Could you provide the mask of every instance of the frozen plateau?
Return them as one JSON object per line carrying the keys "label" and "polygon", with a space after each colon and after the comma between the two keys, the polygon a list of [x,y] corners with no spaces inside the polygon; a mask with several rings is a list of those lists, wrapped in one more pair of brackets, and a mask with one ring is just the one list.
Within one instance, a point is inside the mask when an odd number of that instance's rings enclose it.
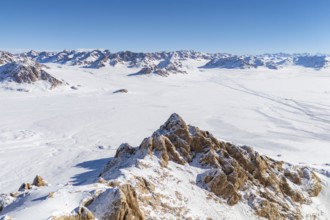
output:
{"label": "frozen plateau", "polygon": [[287,54],[237,55],[188,51],[141,53],[126,51],[114,53],[108,50],[65,50],[60,52],[34,51],[16,54],[0,50],[0,220],[108,220],[176,219],[199,220],[236,219],[330,219],[330,56],[321,54]]}

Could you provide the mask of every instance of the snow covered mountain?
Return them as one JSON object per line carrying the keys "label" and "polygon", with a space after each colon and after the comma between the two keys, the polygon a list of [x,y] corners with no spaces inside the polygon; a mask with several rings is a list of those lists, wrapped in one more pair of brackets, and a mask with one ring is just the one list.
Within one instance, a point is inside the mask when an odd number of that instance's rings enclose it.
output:
{"label": "snow covered mountain", "polygon": [[[124,66],[130,68],[139,68],[140,70],[136,72],[132,72],[131,75],[137,75],[154,74],[162,76],[167,76],[171,74],[183,73],[187,73],[190,68],[198,68],[202,69],[209,68],[234,69],[244,69],[261,68],[276,69],[293,66],[297,66],[316,69],[324,69],[330,67],[330,56],[322,55],[296,54],[291,55],[282,53],[276,54],[252,55],[245,55],[239,56],[222,53],[204,53],[192,51],[159,52],[149,53],[137,53],[128,51],[122,52],[112,53],[108,50],[79,51],[71,50],[73,51],[66,50],[59,52],[38,52],[33,50],[26,53],[14,55],[6,52],[0,52],[0,65],[15,61],[30,58],[40,63],[54,63],[85,67],[86,68],[100,68],[110,66]],[[197,62],[197,66],[192,65],[191,62]]]}
{"label": "snow covered mountain", "polygon": [[58,86],[63,84],[63,82],[55,78],[42,69],[42,65],[34,61],[30,60],[22,60],[24,61],[19,61],[6,64],[0,67],[0,81],[13,81],[21,84],[26,83],[30,84],[38,81],[42,81],[46,82],[50,84],[50,89],[52,89]]}
{"label": "snow covered mountain", "polygon": [[217,219],[220,215],[224,218],[239,218],[244,215],[244,219],[254,219],[259,216],[268,219],[290,219],[321,218],[323,212],[322,208],[316,205],[317,196],[323,188],[320,180],[310,167],[302,166],[296,166],[260,155],[250,147],[244,146],[238,146],[217,139],[210,133],[189,125],[177,114],[172,114],[165,124],[153,133],[151,137],[145,138],[138,147],[132,147],[127,144],[122,144],[117,150],[115,155],[100,172],[99,178],[92,183],[83,187],[63,185],[55,192],[53,188],[40,177],[36,177],[32,184],[24,183],[17,192],[0,196],[0,210],[5,217],[16,211],[26,212],[30,209],[22,209],[23,204],[31,204],[40,193],[44,194],[49,191],[48,196],[42,198],[42,202],[39,206],[46,207],[51,205],[51,210],[61,212],[60,207],[64,204],[77,207],[72,212],[55,215],[51,213],[43,213],[52,220],[69,219],[178,219]]}
{"label": "snow covered mountain", "polygon": [[204,66],[206,68],[215,68],[238,69],[247,69],[252,68],[265,67],[269,69],[275,69],[282,68],[286,66],[300,66],[308,68],[320,69],[329,67],[330,63],[330,57],[323,55],[312,55],[298,54],[294,55],[280,54],[265,54],[267,55],[251,56],[227,56],[213,59]]}
{"label": "snow covered mountain", "polygon": [[0,51],[0,65],[6,64],[12,62],[16,61],[17,60],[17,56],[14,55],[8,52]]}
{"label": "snow covered mountain", "polygon": [[13,82],[20,84],[32,84],[38,82],[42,82],[48,84],[49,89],[52,89],[60,85],[64,85],[64,82],[59,80],[52,76],[44,70],[47,67],[25,56],[20,56],[9,53],[4,52],[0,52],[0,82],[7,85]]}
{"label": "snow covered mountain", "polygon": [[236,69],[245,69],[263,67],[270,69],[276,69],[288,66],[300,66],[308,68],[320,69],[330,67],[330,57],[325,55],[294,54],[292,55],[280,53],[278,54],[249,55],[238,56],[224,53],[204,53],[192,51],[159,52],[149,53],[137,53],[128,51],[122,52],[112,53],[108,50],[78,51],[71,51],[65,50],[61,52],[40,52],[32,51],[23,54],[39,62],[44,63],[57,63],[73,65],[77,65],[90,68],[99,68],[107,66],[111,66],[124,65],[128,67],[138,67],[142,69],[136,74],[148,74],[152,73],[165,76],[171,73],[183,73],[187,72],[182,67],[181,62],[192,60],[203,60],[206,62],[199,68],[213,68]]}

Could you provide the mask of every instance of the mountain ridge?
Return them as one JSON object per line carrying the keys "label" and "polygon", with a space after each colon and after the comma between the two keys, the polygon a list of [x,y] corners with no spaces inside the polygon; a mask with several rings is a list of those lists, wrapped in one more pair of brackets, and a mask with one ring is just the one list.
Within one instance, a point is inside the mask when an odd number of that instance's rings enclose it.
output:
{"label": "mountain ridge", "polygon": [[330,65],[330,56],[328,55],[301,53],[303,54],[297,54],[275,53],[273,54],[267,53],[259,55],[234,55],[227,53],[206,53],[189,50],[154,52],[138,52],[124,51],[112,53],[110,50],[96,50],[88,51],[64,50],[60,52],[41,52],[31,51],[20,55],[29,57],[41,63],[56,63],[72,65],[76,65],[89,68],[100,68],[110,66],[124,65],[128,67],[133,67],[140,68],[136,75],[153,73],[164,76],[174,73],[186,73],[182,68],[181,62],[189,60],[201,60],[205,61],[204,65],[199,66],[199,68],[242,69],[247,69],[264,67],[270,69],[277,69],[289,66],[299,66],[307,68],[319,69],[328,68]]}

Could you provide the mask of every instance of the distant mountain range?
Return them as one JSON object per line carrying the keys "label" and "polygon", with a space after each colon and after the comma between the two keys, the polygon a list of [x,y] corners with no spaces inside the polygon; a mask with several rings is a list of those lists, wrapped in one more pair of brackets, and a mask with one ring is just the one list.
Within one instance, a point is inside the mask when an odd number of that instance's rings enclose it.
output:
{"label": "distant mountain range", "polygon": [[31,51],[20,55],[26,56],[35,60],[41,63],[57,63],[73,65],[78,65],[90,68],[99,68],[107,66],[115,66],[121,64],[130,67],[138,67],[143,68],[148,67],[153,70],[144,71],[147,73],[157,73],[154,69],[161,69],[176,72],[176,68],[180,69],[181,62],[188,60],[203,60],[207,61],[206,65],[200,67],[203,68],[214,68],[237,69],[242,69],[264,67],[271,69],[277,69],[283,67],[292,65],[318,69],[326,68],[330,66],[330,56],[324,55],[296,54],[286,54],[282,53],[274,54],[252,55],[244,55],[238,56],[225,53],[206,53],[191,51],[156,52],[152,53],[137,53],[128,51],[122,52],[112,53],[108,50],[78,51],[73,50],[71,51],[65,50],[61,52],[41,52]]}
{"label": "distant mountain range", "polygon": [[253,69],[257,68],[278,69],[286,67],[297,66],[319,70],[330,67],[330,55],[294,54],[286,54],[282,53],[257,55],[244,55],[238,56],[225,53],[205,53],[193,51],[155,52],[151,53],[137,53],[128,51],[112,53],[108,50],[78,51],[72,50],[66,50],[59,52],[39,52],[32,50],[28,52],[17,54],[12,54],[8,52],[0,52],[0,80],[12,80],[21,83],[32,83],[39,80],[43,80],[51,83],[51,88],[61,84],[60,82],[43,70],[41,70],[42,64],[53,63],[63,64],[88,68],[93,68],[114,67],[121,66],[129,68],[138,68],[138,71],[133,70],[131,75],[139,75],[154,74],[162,76],[167,76],[171,74],[183,73],[187,73],[187,68],[192,67],[202,69],[212,69],[216,68],[223,69]]}

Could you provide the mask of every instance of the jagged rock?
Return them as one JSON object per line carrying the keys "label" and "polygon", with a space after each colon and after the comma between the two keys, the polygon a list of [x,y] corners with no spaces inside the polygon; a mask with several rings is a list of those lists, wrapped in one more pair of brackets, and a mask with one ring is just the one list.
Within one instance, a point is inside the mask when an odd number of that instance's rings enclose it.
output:
{"label": "jagged rock", "polygon": [[30,190],[32,188],[30,184],[31,183],[24,183],[19,187],[19,191],[23,191]]}
{"label": "jagged rock", "polygon": [[[227,199],[229,205],[233,205],[240,201],[242,196],[238,193],[237,186],[235,188],[235,183],[229,180],[228,176],[220,169],[215,169],[217,170],[212,170],[204,179],[204,183],[207,184],[209,190],[215,194],[215,195],[220,196],[226,199]],[[237,182],[239,181],[239,185],[243,185],[245,180],[244,178],[240,179],[236,178]]]}
{"label": "jagged rock", "polygon": [[[134,148],[127,144],[122,144],[118,149],[114,158],[105,167],[100,176],[107,180],[111,179],[116,169],[122,169],[134,166],[143,168],[143,158],[156,158],[165,171],[171,162],[179,165],[183,170],[185,166],[196,166],[206,171],[199,174],[196,181],[196,185],[213,193],[220,198],[226,201],[228,205],[234,205],[240,202],[246,203],[257,215],[270,219],[301,219],[302,215],[300,211],[302,204],[310,204],[312,196],[317,196],[322,188],[321,182],[314,172],[307,167],[295,166],[263,156],[256,152],[251,147],[243,146],[237,146],[227,142],[218,140],[210,133],[193,126],[187,125],[179,115],[173,113],[165,124],[152,134],[152,136],[144,139],[139,147]],[[128,178],[135,184],[138,195],[138,203],[147,205],[142,201],[155,190],[147,187],[148,183],[145,178],[137,176]],[[153,193],[160,201],[162,197]],[[158,178],[166,180],[167,175]],[[154,207],[158,203],[153,200]]]}
{"label": "jagged rock", "polygon": [[114,93],[128,93],[128,90],[126,89],[120,89],[113,92]]}
{"label": "jagged rock", "polygon": [[32,185],[39,187],[46,186],[47,186],[47,183],[41,176],[37,175],[34,179]]}
{"label": "jagged rock", "polygon": [[104,192],[99,195],[95,198],[93,200],[88,206],[88,207],[94,214],[96,218],[100,219],[123,220],[135,219],[140,220],[144,219],[144,215],[140,209],[135,190],[131,185],[127,184],[123,184],[115,188],[108,189]]}
{"label": "jagged rock", "polygon": [[50,220],[95,220],[95,218],[91,211],[89,211],[86,207],[80,206],[75,210],[73,214],[61,216],[53,217],[50,218]]}

